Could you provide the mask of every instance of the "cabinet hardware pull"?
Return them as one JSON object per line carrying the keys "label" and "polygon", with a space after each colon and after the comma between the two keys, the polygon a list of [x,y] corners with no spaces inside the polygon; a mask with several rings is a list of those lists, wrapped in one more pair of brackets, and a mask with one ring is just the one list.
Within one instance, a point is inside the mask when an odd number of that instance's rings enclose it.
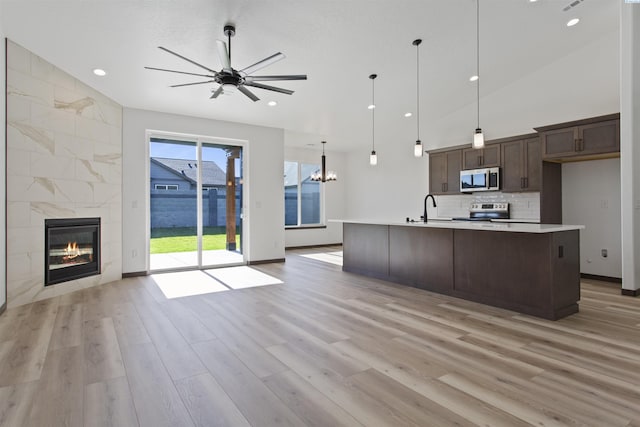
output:
{"label": "cabinet hardware pull", "polygon": [[528,188],[528,177],[526,177],[524,178],[525,186],[524,188]]}
{"label": "cabinet hardware pull", "polygon": [[522,177],[521,178],[521,188],[525,188],[524,179],[526,178]]}
{"label": "cabinet hardware pull", "polygon": [[581,139],[579,139],[580,143],[579,146],[580,144],[580,151],[584,151],[584,141],[581,137]]}
{"label": "cabinet hardware pull", "polygon": [[442,183],[441,186],[441,191],[444,192],[445,192],[445,183]]}
{"label": "cabinet hardware pull", "polygon": [[481,156],[477,156],[477,162],[478,166],[481,166],[482,165],[481,160]]}

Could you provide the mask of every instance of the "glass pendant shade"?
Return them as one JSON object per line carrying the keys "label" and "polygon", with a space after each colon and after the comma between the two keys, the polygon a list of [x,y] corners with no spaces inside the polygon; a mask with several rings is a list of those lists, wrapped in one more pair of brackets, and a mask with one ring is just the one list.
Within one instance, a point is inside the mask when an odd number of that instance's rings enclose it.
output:
{"label": "glass pendant shade", "polygon": [[371,152],[369,162],[371,163],[369,164],[373,166],[377,165],[377,155],[375,150]]}
{"label": "glass pendant shade", "polygon": [[473,138],[473,148],[479,149],[484,147],[484,136],[482,132],[482,129],[478,128],[475,131]]}
{"label": "glass pendant shade", "polygon": [[415,145],[414,148],[414,156],[418,158],[423,156],[423,147],[420,140],[417,140]]}

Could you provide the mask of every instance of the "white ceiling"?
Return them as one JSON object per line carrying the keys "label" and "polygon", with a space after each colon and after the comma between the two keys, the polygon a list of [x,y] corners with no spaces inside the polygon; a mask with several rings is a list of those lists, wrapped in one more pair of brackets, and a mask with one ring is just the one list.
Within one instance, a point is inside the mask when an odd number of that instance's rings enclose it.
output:
{"label": "white ceiling", "polygon": [[[127,107],[276,127],[328,139],[327,149],[348,151],[371,144],[371,111],[366,108],[371,101],[370,73],[376,73],[376,129],[383,128],[411,141],[415,140],[416,49],[411,42],[418,37],[424,40],[420,48],[421,88],[421,129],[425,129],[457,111],[475,105],[476,86],[467,79],[476,72],[475,0],[191,0],[179,1],[125,0],[61,0],[55,1],[1,0],[2,27],[6,36]],[[573,0],[481,0],[480,8],[481,95],[489,94],[617,30],[620,4],[619,0],[583,0],[568,12],[562,10]],[[209,100],[212,84],[170,89],[171,84],[191,82],[200,79],[143,69],[147,66],[197,72],[202,70],[156,48],[161,45],[214,69],[220,69],[214,40],[224,39],[223,26],[228,22],[235,24],[238,32],[232,40],[232,65],[239,70],[280,50],[288,57],[256,74],[308,74],[308,81],[278,82],[280,86],[297,91],[290,96],[252,88],[261,100],[254,103],[240,93]],[[475,113],[468,123],[460,123],[460,137],[470,135],[475,127]],[[92,68],[104,68],[109,74],[102,79],[91,74]],[[582,20],[576,27],[566,28],[566,22],[575,15]],[[266,106],[271,99],[279,102],[277,107]],[[413,118],[403,118],[406,111],[414,112]],[[300,146],[310,138],[299,137]]]}

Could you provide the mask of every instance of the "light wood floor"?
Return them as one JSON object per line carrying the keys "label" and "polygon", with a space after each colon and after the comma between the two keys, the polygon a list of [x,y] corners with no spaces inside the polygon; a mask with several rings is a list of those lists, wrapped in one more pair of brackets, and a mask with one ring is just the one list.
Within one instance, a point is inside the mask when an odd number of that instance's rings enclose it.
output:
{"label": "light wood floor", "polygon": [[281,284],[167,300],[150,277],[134,278],[9,310],[0,317],[0,425],[5,426],[257,426],[431,426],[464,425],[505,426],[540,425],[640,426],[640,298],[620,297],[618,285],[584,281],[579,313],[556,323],[341,272],[340,266],[299,256],[319,250],[288,251],[286,263],[254,267],[285,282]]}

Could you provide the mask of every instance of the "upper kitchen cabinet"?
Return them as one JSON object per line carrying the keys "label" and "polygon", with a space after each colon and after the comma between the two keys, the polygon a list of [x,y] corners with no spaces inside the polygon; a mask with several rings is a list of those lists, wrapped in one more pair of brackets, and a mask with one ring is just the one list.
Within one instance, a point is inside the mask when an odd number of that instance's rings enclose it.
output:
{"label": "upper kitchen cabinet", "polygon": [[501,150],[499,144],[487,144],[484,148],[480,149],[468,148],[463,150],[462,154],[463,156],[463,169],[467,170],[470,169],[474,169],[482,167],[495,167],[500,166],[500,158]]}
{"label": "upper kitchen cabinet", "polygon": [[583,120],[536,128],[540,134],[542,147],[542,159],[550,161],[574,161],[613,157],[619,156],[620,138],[620,129],[619,114],[613,114]]}
{"label": "upper kitchen cabinet", "polygon": [[429,172],[430,176],[429,183],[430,193],[438,195],[449,194],[458,194],[459,190],[460,172],[461,168],[462,150],[456,148],[455,150],[443,151],[429,153]]}
{"label": "upper kitchen cabinet", "polygon": [[501,142],[502,190],[506,192],[517,192],[540,191],[542,162],[541,157],[540,139],[537,135],[533,134],[514,138]]}

